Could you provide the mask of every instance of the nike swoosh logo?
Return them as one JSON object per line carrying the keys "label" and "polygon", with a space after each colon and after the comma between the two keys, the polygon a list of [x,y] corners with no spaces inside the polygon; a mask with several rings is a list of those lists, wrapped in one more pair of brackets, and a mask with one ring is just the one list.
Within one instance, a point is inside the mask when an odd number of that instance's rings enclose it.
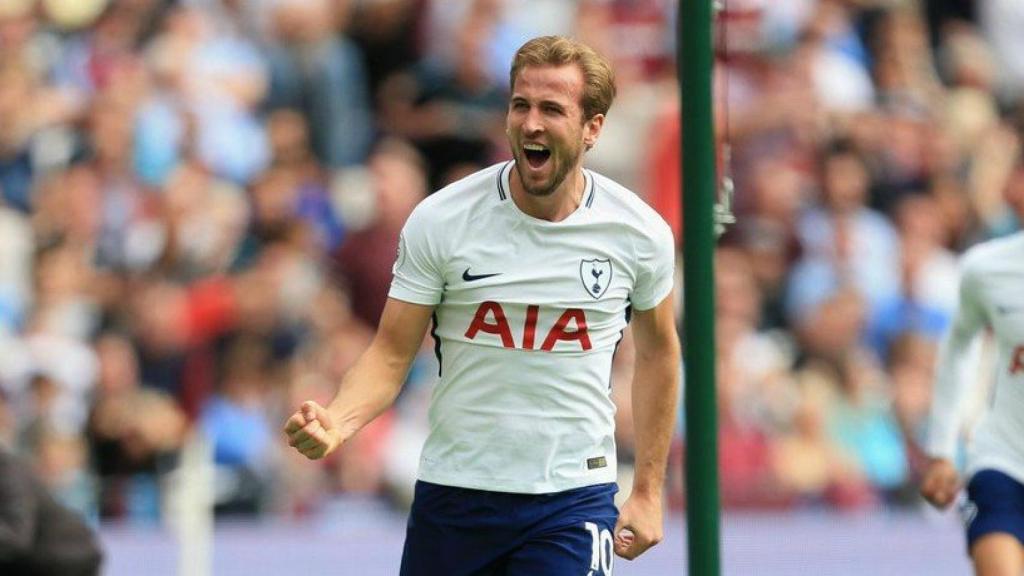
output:
{"label": "nike swoosh logo", "polygon": [[470,268],[467,268],[462,275],[462,279],[467,282],[471,282],[492,277],[497,276],[503,273],[497,273],[474,275],[470,274]]}

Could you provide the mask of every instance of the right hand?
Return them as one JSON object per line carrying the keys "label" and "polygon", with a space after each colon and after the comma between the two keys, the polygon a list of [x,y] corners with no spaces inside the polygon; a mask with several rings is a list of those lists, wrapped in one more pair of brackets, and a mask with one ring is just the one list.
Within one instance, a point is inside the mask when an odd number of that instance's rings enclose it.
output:
{"label": "right hand", "polygon": [[287,421],[284,429],[289,445],[312,461],[325,457],[341,446],[344,440],[340,432],[336,427],[330,414],[325,408],[313,401],[308,401],[303,403],[299,410],[292,414]]}
{"label": "right hand", "polygon": [[944,509],[952,503],[960,488],[960,479],[955,465],[949,460],[945,458],[931,458],[922,478],[920,491],[923,497],[931,504],[937,508]]}
{"label": "right hand", "polygon": [[660,493],[653,496],[634,491],[623,504],[613,532],[614,538],[614,545],[613,550],[615,554],[627,560],[632,560],[642,554],[648,549],[662,541],[663,537],[662,500]]}

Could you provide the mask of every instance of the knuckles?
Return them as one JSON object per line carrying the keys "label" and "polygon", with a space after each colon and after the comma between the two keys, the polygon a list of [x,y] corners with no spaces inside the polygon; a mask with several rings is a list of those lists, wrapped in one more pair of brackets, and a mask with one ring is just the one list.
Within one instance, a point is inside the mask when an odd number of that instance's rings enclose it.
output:
{"label": "knuckles", "polygon": [[298,410],[287,421],[283,431],[287,437],[288,445],[310,460],[317,460],[325,457],[330,448],[331,439],[327,431],[317,419],[309,420]]}

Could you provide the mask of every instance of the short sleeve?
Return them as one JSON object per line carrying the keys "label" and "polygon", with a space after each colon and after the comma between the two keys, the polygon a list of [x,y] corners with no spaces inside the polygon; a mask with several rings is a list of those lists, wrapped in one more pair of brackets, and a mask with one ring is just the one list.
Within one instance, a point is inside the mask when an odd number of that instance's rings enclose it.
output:
{"label": "short sleeve", "polygon": [[409,303],[425,305],[437,305],[441,300],[444,284],[443,266],[439,243],[432,237],[429,214],[421,205],[413,211],[400,234],[398,251],[392,271],[393,277],[388,296]]}
{"label": "short sleeve", "polygon": [[648,310],[657,306],[672,290],[674,279],[675,257],[674,240],[669,226],[659,218],[655,225],[651,226],[636,246],[638,267],[637,278],[631,298],[632,306],[638,310]]}

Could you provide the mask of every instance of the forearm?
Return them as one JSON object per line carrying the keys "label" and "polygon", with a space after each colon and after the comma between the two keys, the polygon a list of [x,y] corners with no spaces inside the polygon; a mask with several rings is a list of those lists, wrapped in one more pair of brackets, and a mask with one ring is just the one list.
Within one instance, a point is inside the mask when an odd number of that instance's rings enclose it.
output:
{"label": "forearm", "polygon": [[955,330],[944,338],[940,346],[936,370],[936,379],[934,389],[926,451],[929,456],[954,460],[960,428],[960,406],[967,384],[964,378],[964,367],[969,356],[974,334]]}
{"label": "forearm", "polygon": [[408,373],[411,360],[389,352],[378,345],[371,345],[344,377],[335,397],[328,406],[328,410],[342,435],[343,440],[349,438],[392,405],[397,397]]}
{"label": "forearm", "polygon": [[678,342],[672,339],[653,349],[638,353],[632,386],[632,401],[636,448],[633,492],[660,496],[666,472],[668,453],[676,423],[679,381],[679,364],[680,352]]}

